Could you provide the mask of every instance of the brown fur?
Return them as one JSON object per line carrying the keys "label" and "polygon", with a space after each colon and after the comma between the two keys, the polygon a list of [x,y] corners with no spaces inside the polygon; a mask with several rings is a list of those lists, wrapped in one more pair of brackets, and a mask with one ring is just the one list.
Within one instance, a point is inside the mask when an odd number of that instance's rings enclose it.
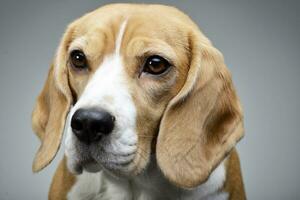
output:
{"label": "brown fur", "polygon": [[161,123],[157,146],[157,157],[158,163],[163,172],[172,182],[180,187],[191,188],[203,183],[209,176],[213,169],[215,169],[228,153],[241,138],[243,135],[243,130],[242,111],[237,97],[233,88],[231,78],[220,53],[204,38],[200,38],[198,34],[193,36],[192,45],[192,58],[190,68],[186,82],[179,94],[170,102],[164,115]]}
{"label": "brown fur", "polygon": [[66,164],[66,158],[64,157],[62,161],[60,163],[55,173],[54,177],[53,177],[48,196],[49,200],[66,200],[67,195],[70,190],[75,182],[76,182],[76,177],[68,171]]}
{"label": "brown fur", "polygon": [[38,171],[42,169],[50,163],[56,154],[61,142],[64,125],[71,101],[69,95],[67,95],[58,89],[54,77],[54,68],[55,67],[51,66],[46,83],[38,99],[32,115],[32,125],[34,130],[42,141],[42,143],[37,153],[33,163],[33,171]]}
{"label": "brown fur", "polygon": [[[105,57],[114,51],[116,39],[120,25],[126,19],[127,25],[122,41],[121,52],[126,73],[126,77],[137,111],[137,118],[138,148],[134,162],[133,174],[138,174],[147,166],[151,152],[156,154],[158,164],[165,177],[180,188],[192,188],[206,181],[211,173],[234,147],[243,135],[243,113],[232,82],[230,74],[224,63],[222,55],[201,32],[188,16],[174,8],[165,6],[152,5],[115,4],[100,8],[82,17],[71,24],[68,28],[59,47],[55,61],[55,67],[51,67],[46,84],[38,99],[33,115],[33,128],[41,140],[42,144],[36,156],[33,167],[33,171],[39,171],[51,162],[59,148],[66,116],[70,105],[76,103],[76,99],[80,97],[86,85]],[[156,78],[140,75],[140,67],[146,57],[154,54],[158,54],[171,60],[173,66],[168,74],[161,78]],[[239,163],[234,150],[229,159],[228,169],[231,176],[240,178],[228,178],[226,182],[226,190],[240,197],[244,195],[243,187],[231,187],[227,185],[241,185],[241,176],[239,171],[233,176],[231,169],[239,169]],[[84,51],[88,59],[90,70],[79,72],[69,67],[68,54],[71,48],[79,48]],[[69,173],[63,161],[57,171],[49,194],[58,190],[56,184],[61,184],[63,180],[67,181],[64,191],[70,189],[69,185],[74,184],[74,179]]]}
{"label": "brown fur", "polygon": [[242,176],[239,158],[236,149],[234,149],[229,155],[226,164],[226,180],[224,184],[224,191],[228,192],[230,200],[246,200],[246,195],[242,178]]}

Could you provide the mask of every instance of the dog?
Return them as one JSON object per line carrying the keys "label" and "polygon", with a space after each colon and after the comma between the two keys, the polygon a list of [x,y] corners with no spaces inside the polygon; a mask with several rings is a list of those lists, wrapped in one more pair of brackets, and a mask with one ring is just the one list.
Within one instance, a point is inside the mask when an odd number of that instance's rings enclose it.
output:
{"label": "dog", "polygon": [[92,200],[101,199],[132,199],[143,200],[147,199],[218,200],[246,200],[238,155],[235,146],[244,134],[242,108],[233,85],[230,73],[226,66],[222,55],[189,17],[174,7],[162,5],[111,4],[102,7],[85,15],[71,23],[67,28],[62,38],[50,68],[46,82],[37,100],[32,116],[32,128],[42,142],[33,162],[33,171],[37,172],[48,166],[57,153],[65,134],[65,154],[53,178],[49,193],[49,199],[86,199]]}

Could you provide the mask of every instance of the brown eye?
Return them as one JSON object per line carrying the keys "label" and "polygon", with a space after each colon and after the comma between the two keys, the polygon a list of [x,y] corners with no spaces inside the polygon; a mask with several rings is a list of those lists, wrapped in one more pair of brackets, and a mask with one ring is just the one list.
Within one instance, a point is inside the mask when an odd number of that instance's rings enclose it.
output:
{"label": "brown eye", "polygon": [[87,60],[85,54],[80,50],[73,50],[70,55],[71,63],[73,67],[80,70],[87,69],[88,65],[87,64]]}
{"label": "brown eye", "polygon": [[153,56],[152,56],[147,59],[143,68],[143,72],[149,73],[155,75],[161,74],[167,70],[170,67],[170,63],[165,59],[159,56],[155,55]]}

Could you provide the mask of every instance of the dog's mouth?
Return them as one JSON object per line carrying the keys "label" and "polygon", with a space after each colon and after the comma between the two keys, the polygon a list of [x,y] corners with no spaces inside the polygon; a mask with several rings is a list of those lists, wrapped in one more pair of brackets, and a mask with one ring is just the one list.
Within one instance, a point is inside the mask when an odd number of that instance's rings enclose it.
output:
{"label": "dog's mouth", "polygon": [[117,175],[128,175],[133,167],[134,165],[134,161],[136,149],[136,145],[128,145],[126,151],[123,149],[122,153],[119,149],[113,148],[111,144],[110,147],[105,148],[104,146],[100,146],[96,144],[87,146],[81,144],[77,144],[76,147],[71,150],[66,149],[68,167],[72,173],[76,174],[80,174],[85,171],[92,173],[96,173],[102,170],[105,170]]}
{"label": "dog's mouth", "polygon": [[81,171],[86,171],[91,173],[95,173],[99,172],[102,168],[100,164],[97,163],[94,159],[90,159],[90,160],[83,162],[79,164],[78,163],[77,169],[80,169],[76,172],[81,173],[83,172]]}

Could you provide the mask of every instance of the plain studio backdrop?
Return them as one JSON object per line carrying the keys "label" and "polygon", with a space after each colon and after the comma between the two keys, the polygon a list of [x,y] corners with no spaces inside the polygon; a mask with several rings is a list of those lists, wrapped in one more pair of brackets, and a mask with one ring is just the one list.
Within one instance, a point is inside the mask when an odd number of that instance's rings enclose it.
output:
{"label": "plain studio backdrop", "polygon": [[[300,199],[300,134],[299,130],[300,98],[299,90],[300,82],[300,1],[252,1],[242,0],[168,1],[153,1],[144,3],[159,3],[172,5],[178,7],[189,15],[214,44],[224,55],[226,64],[232,73],[234,82],[245,111],[245,125],[246,135],[238,145],[241,161],[243,175],[248,199],[263,200]],[[100,6],[111,2],[107,1],[87,0],[62,0],[52,1],[30,0],[26,1],[6,0],[1,0],[0,9],[0,95],[0,126],[1,130],[0,149],[0,200],[25,199],[31,200],[38,199],[46,199],[51,179],[59,161],[62,157],[62,151],[49,167],[37,174],[31,173],[31,166],[34,155],[40,144],[37,137],[32,133],[30,118],[34,102],[44,83],[49,66],[64,30],[69,23],[87,12],[95,9]]]}

